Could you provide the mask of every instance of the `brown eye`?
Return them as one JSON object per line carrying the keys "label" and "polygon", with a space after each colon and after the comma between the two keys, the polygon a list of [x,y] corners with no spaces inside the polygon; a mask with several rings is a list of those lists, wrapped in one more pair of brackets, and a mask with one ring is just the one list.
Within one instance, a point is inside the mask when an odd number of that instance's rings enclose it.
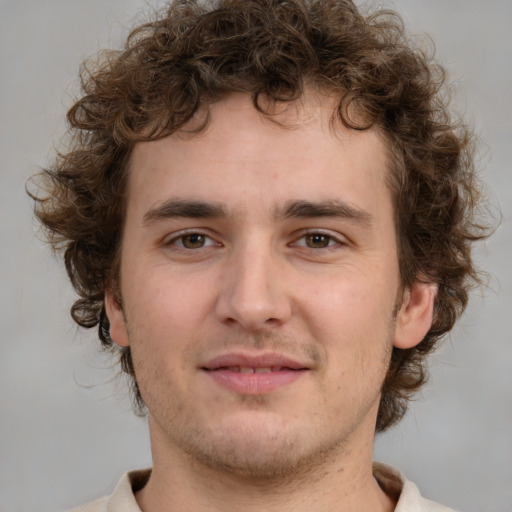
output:
{"label": "brown eye", "polygon": [[326,235],[316,233],[316,234],[305,235],[305,245],[310,248],[317,249],[325,248],[332,244],[332,238]]}
{"label": "brown eye", "polygon": [[203,247],[205,243],[205,236],[200,234],[192,234],[184,236],[181,239],[184,247],[190,249],[195,249]]}
{"label": "brown eye", "polygon": [[189,233],[181,236],[175,239],[172,243],[177,246],[187,249],[199,249],[211,244],[211,239],[208,237],[200,233]]}

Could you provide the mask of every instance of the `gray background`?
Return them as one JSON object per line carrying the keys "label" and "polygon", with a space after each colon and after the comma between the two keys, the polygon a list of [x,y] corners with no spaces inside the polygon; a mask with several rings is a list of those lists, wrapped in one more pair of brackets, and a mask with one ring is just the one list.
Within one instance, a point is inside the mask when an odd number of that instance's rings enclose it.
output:
{"label": "gray background", "polygon": [[[58,142],[64,130],[63,118],[75,90],[79,62],[102,46],[115,47],[142,10],[159,4],[139,0],[0,0],[0,146],[1,165],[0,210],[0,512],[56,512],[109,492],[124,470],[151,464],[145,421],[133,416],[122,379],[116,383],[109,359],[97,354],[94,332],[79,332],[67,316],[73,296],[61,265],[36,238],[30,204],[24,193],[24,181],[50,158],[52,144]],[[490,287],[483,298],[476,294],[465,316],[433,360],[432,378],[401,425],[377,440],[376,458],[396,465],[417,482],[426,496],[468,512],[512,511],[512,272],[512,176],[512,106],[512,2],[508,0],[397,0],[384,3],[402,13],[413,32],[429,32],[436,42],[438,59],[448,67],[456,104],[474,124],[483,142],[479,163],[494,200],[501,207],[503,220],[494,237],[478,250],[478,261],[490,271]]]}

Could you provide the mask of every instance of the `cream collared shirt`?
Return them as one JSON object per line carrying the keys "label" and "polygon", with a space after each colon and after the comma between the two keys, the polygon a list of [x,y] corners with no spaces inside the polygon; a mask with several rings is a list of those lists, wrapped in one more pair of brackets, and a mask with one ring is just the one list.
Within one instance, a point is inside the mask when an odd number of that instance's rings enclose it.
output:
{"label": "cream collared shirt", "polygon": [[[386,465],[379,463],[374,463],[373,472],[382,489],[397,500],[396,512],[455,512],[454,510],[435,503],[422,497],[416,485],[410,481],[400,472]],[[120,480],[111,496],[102,498],[73,509],[71,512],[141,512],[136,501],[134,493],[145,485],[150,475],[150,470],[140,470],[127,473]]]}

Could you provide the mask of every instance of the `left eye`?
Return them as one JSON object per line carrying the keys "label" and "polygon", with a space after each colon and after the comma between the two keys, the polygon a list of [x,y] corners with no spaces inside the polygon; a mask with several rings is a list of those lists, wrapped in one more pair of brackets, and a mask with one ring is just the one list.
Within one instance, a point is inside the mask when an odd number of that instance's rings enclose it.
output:
{"label": "left eye", "polygon": [[312,234],[307,234],[298,239],[295,245],[315,249],[321,249],[336,245],[339,243],[337,240],[330,236],[322,233],[310,233]]}
{"label": "left eye", "polygon": [[209,237],[201,233],[190,233],[179,236],[170,241],[170,244],[186,249],[199,249],[204,247],[213,245],[215,242]]}

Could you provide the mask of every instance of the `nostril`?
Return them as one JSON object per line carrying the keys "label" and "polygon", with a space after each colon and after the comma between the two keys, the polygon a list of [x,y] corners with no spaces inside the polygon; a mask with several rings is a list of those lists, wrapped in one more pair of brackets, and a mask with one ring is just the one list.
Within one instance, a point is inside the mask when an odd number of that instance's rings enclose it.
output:
{"label": "nostril", "polygon": [[286,294],[286,289],[277,273],[268,268],[268,262],[262,262],[260,266],[252,259],[250,265],[243,265],[239,262],[233,262],[228,271],[223,277],[216,305],[216,311],[217,319],[225,325],[232,326],[237,324],[250,331],[257,331],[264,328],[281,326],[290,316],[291,310],[290,297]]}

